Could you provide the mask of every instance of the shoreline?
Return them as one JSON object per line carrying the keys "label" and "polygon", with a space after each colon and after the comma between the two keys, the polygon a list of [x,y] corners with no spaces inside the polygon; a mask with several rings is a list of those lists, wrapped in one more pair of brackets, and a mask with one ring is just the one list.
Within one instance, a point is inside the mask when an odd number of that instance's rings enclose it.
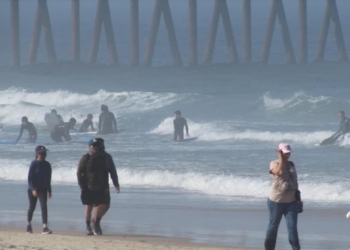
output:
{"label": "shoreline", "polygon": [[[193,243],[188,239],[157,236],[134,235],[128,234],[118,234],[108,233],[102,236],[88,236],[84,235],[84,232],[76,231],[61,231],[63,230],[54,231],[52,235],[41,235],[41,228],[36,227],[33,234],[26,234],[24,228],[0,226],[0,249],[14,249],[25,250],[29,249],[52,250],[64,250],[87,249],[102,250],[116,249],[116,245],[119,250],[131,250],[135,249],[152,250],[161,250],[165,249],[170,250],[175,250],[179,249],[184,250],[199,250],[203,249],[208,250],[222,250],[226,249],[239,250],[260,250],[257,248],[250,248],[218,246],[217,245]],[[60,241],[60,245],[56,243]]]}

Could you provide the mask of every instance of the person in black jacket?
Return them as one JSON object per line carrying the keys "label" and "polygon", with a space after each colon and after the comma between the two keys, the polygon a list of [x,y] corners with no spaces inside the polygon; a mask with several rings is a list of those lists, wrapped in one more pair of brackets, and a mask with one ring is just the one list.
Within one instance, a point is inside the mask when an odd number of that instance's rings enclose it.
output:
{"label": "person in black jacket", "polygon": [[24,130],[27,130],[29,134],[29,137],[27,141],[31,143],[35,143],[37,138],[37,132],[35,126],[34,127],[33,123],[29,122],[27,117],[25,115],[21,120],[22,122],[20,130],[20,133],[17,139],[16,138],[16,142],[18,142],[22,136]]}
{"label": "person in black jacket", "polygon": [[69,122],[65,122],[62,124],[57,125],[54,129],[50,134],[51,139],[55,142],[63,142],[62,138],[63,136],[66,141],[71,141],[70,132],[71,129],[73,129],[76,123],[76,119],[75,118],[71,118]]}
{"label": "person in black jacket", "polygon": [[[100,226],[100,222],[109,204],[110,197],[109,196],[108,171],[105,155],[103,151],[100,143],[93,139],[89,143],[89,152],[83,155],[79,162],[77,173],[78,184],[79,184],[81,191],[81,198],[82,204],[86,206],[86,211],[85,215],[87,230],[87,235],[102,235],[102,231]],[[91,214],[94,206],[94,219],[91,219]]]}
{"label": "person in black jacket", "polygon": [[118,132],[117,127],[117,122],[115,117],[113,113],[109,111],[109,109],[107,105],[101,105],[101,110],[102,112],[99,117],[99,128],[98,133],[101,134],[113,134]]}
{"label": "person in black jacket", "polygon": [[27,233],[33,233],[31,222],[38,198],[40,202],[42,214],[42,218],[43,228],[42,234],[51,234],[52,232],[48,227],[47,201],[47,199],[52,197],[51,182],[51,177],[52,173],[51,164],[46,160],[47,152],[48,151],[44,146],[38,145],[35,150],[36,155],[36,159],[32,162],[29,169],[28,178],[28,189],[29,207],[27,217],[28,224],[27,227]]}
{"label": "person in black jacket", "polygon": [[[105,151],[105,147],[104,140],[103,138],[95,138],[96,141],[101,144],[101,150],[104,154],[105,159],[106,163],[107,169],[109,173],[116,191],[118,193],[120,193],[120,188],[119,181],[115,165],[113,159],[111,155]],[[106,209],[103,214],[104,215],[106,214],[110,207],[110,194],[108,193],[107,199],[108,203]]]}

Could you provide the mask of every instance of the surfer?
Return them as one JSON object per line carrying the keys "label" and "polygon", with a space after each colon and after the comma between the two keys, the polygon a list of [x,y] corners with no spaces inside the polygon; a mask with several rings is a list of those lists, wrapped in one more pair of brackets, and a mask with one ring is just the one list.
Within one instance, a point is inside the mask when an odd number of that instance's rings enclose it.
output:
{"label": "surfer", "polygon": [[58,114],[56,109],[52,109],[51,112],[51,113],[56,115],[60,123],[63,124],[64,122],[64,121],[61,115]]}
{"label": "surfer", "polygon": [[184,126],[186,129],[186,133],[187,137],[191,137],[189,135],[189,131],[188,127],[187,120],[181,116],[181,111],[175,111],[174,116],[175,118],[173,122],[174,126],[174,131],[173,140],[183,140],[184,138]]}
{"label": "surfer", "polygon": [[345,112],[343,111],[339,111],[338,115],[340,119],[340,125],[338,131],[330,137],[321,142],[320,146],[321,145],[328,145],[333,144],[340,138],[346,134],[350,132],[350,119],[346,117]]}
{"label": "surfer", "polygon": [[51,139],[55,142],[63,142],[62,138],[63,136],[66,141],[71,141],[70,132],[71,129],[74,128],[74,127],[76,123],[76,119],[74,118],[70,118],[69,122],[64,122],[61,124],[57,125],[54,129],[50,134]]}
{"label": "surfer", "polygon": [[115,117],[113,113],[109,111],[109,109],[107,105],[101,105],[101,110],[102,112],[99,117],[99,134],[113,134],[118,132],[117,127],[117,122]]}
{"label": "surfer", "polygon": [[27,117],[25,116],[21,118],[22,123],[20,129],[20,133],[16,141],[17,142],[19,141],[22,136],[24,130],[27,130],[29,134],[29,138],[28,138],[27,142],[33,143],[36,142],[37,136],[37,132],[35,126],[34,127],[33,123],[29,122]]}
{"label": "surfer", "polygon": [[79,132],[88,132],[88,128],[91,126],[92,131],[95,131],[93,124],[93,116],[92,114],[88,114],[86,119],[83,122],[79,130]]}

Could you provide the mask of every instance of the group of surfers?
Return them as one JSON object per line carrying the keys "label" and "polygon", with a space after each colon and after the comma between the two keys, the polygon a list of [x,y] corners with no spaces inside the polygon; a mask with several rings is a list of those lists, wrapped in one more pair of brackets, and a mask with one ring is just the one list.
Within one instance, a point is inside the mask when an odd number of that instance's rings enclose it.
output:
{"label": "group of surfers", "polygon": [[[50,138],[55,142],[63,142],[63,138],[66,141],[71,141],[70,130],[76,130],[75,127],[77,120],[72,117],[68,122],[64,122],[62,117],[54,108],[51,112],[51,115],[55,116],[59,122],[50,132]],[[117,124],[115,116],[109,109],[107,105],[101,105],[101,113],[99,117],[98,128],[97,134],[113,134],[118,133]],[[173,140],[184,140],[184,127],[186,130],[186,136],[189,137],[189,130],[186,118],[182,118],[181,111],[175,111],[174,116],[175,118],[173,122],[174,128]],[[24,116],[21,120],[22,123],[20,128],[20,132],[16,140],[17,143],[21,138],[23,134],[24,130],[28,131],[29,135],[27,142],[35,143],[37,139],[37,131],[33,123],[28,121],[28,117]],[[93,114],[88,114],[86,118],[83,122],[80,127],[79,132],[88,132],[91,126],[91,131],[95,131],[93,123]]]}

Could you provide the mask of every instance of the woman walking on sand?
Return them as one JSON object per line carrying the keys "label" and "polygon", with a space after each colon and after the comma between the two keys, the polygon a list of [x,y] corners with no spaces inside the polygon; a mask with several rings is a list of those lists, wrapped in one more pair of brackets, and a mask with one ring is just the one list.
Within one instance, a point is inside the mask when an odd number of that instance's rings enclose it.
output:
{"label": "woman walking on sand", "polygon": [[51,177],[52,171],[50,163],[46,161],[47,151],[48,151],[44,146],[38,145],[35,150],[36,155],[36,159],[31,163],[28,175],[28,195],[29,201],[28,218],[27,233],[33,233],[32,227],[31,223],[34,211],[35,210],[38,198],[40,202],[42,214],[42,218],[43,228],[42,234],[50,234],[53,233],[49,230],[48,225],[47,199],[52,197],[51,188]]}
{"label": "woman walking on sand", "polygon": [[289,241],[293,250],[300,250],[299,240],[297,226],[298,212],[302,212],[302,203],[300,199],[300,193],[298,190],[298,183],[296,170],[293,162],[289,161],[290,156],[292,151],[290,145],[283,143],[281,143],[278,148],[277,152],[278,158],[270,163],[270,174],[272,175],[273,181],[268,201],[268,208],[270,216],[265,242],[265,250],[275,250],[278,228],[283,215],[285,218],[287,225]]}

